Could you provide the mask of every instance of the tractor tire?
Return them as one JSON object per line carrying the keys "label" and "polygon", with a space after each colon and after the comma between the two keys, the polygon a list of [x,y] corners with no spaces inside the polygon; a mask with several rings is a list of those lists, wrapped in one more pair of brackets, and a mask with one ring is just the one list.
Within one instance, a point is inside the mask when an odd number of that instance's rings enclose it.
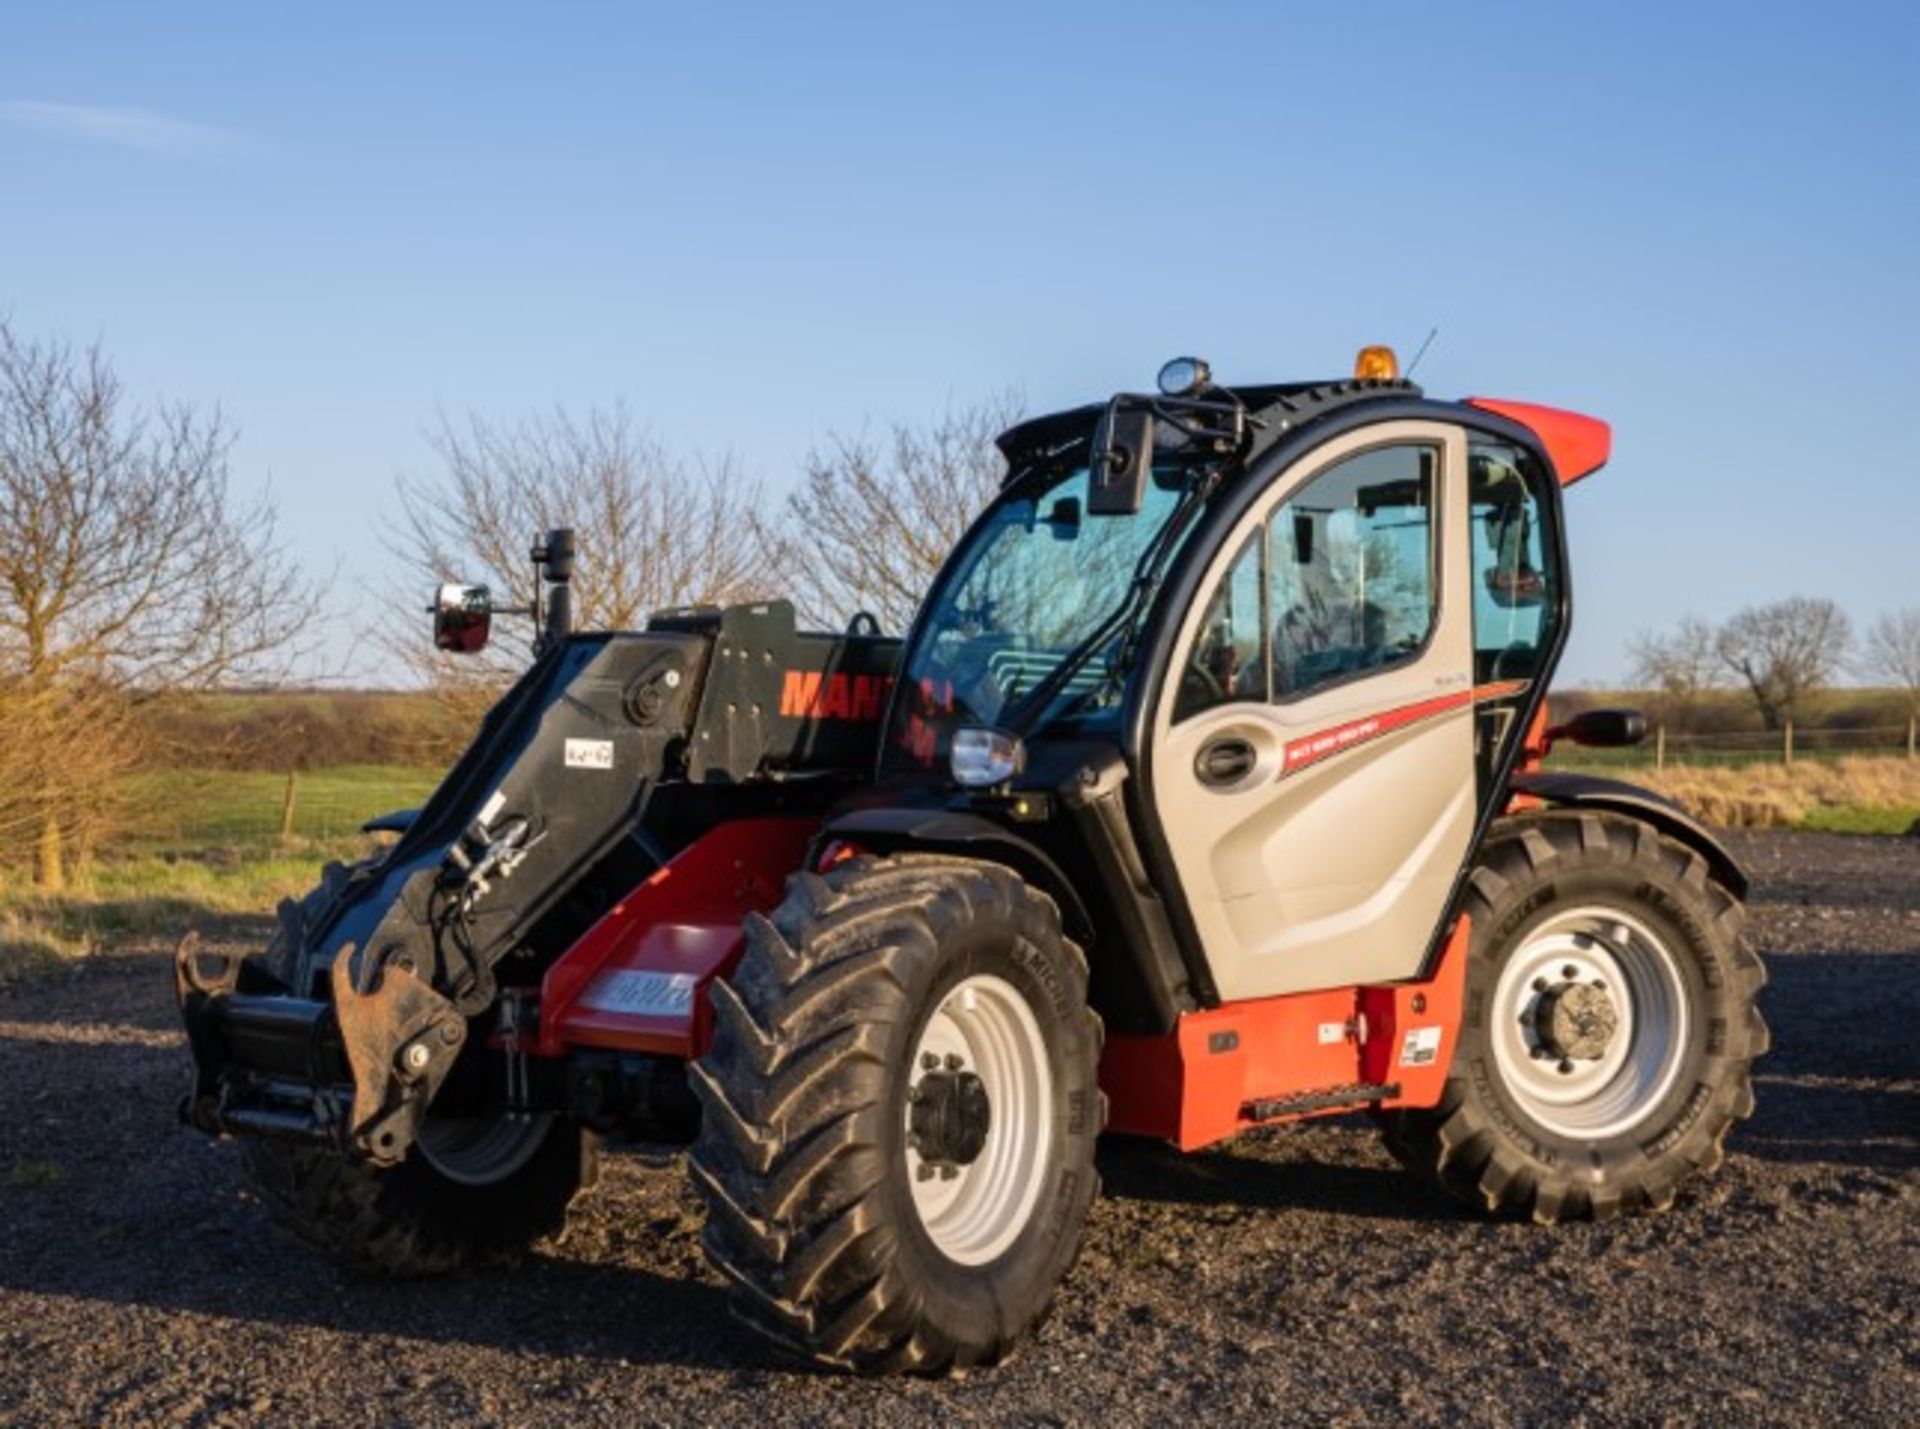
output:
{"label": "tractor tire", "polygon": [[999,1361],[1042,1317],[1076,1255],[1085,1217],[1098,1188],[1093,1149],[1106,1115],[1097,1077],[1102,1025],[1087,1005],[1085,957],[1063,934],[1056,905],[1007,868],[966,858],[914,855],[848,860],[824,875],[796,874],[773,917],[748,920],[746,953],[734,979],[713,986],[716,1037],[690,1078],[705,1113],[690,1170],[710,1209],[703,1242],[713,1264],[733,1284],[735,1313],[746,1323],[819,1364],[868,1372],[900,1370],[929,1374]]}
{"label": "tractor tire", "polygon": [[1465,908],[1472,921],[1461,1026],[1442,1098],[1435,1108],[1384,1113],[1378,1118],[1395,1158],[1458,1198],[1484,1210],[1554,1223],[1669,1208],[1682,1182],[1719,1166],[1727,1132],[1753,1110],[1750,1069],[1770,1041],[1756,998],[1766,979],[1762,963],[1741,937],[1745,910],[1698,852],[1636,819],[1597,812],[1550,812],[1516,818],[1495,829],[1470,877]]}
{"label": "tractor tire", "polygon": [[[563,1234],[572,1201],[598,1179],[598,1138],[557,1115],[488,1151],[483,1138],[468,1137],[466,1150],[457,1152],[458,1134],[437,1157],[418,1144],[397,1168],[374,1169],[332,1148],[256,1138],[243,1143],[243,1161],[249,1183],[283,1233],[353,1273],[388,1279],[410,1279],[512,1264],[534,1243]],[[422,1140],[435,1132],[431,1119]]]}

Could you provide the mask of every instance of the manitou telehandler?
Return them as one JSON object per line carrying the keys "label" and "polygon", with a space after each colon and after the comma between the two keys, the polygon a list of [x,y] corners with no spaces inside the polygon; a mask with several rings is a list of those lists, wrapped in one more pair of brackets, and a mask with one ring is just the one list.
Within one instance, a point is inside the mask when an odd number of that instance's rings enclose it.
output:
{"label": "manitou telehandler", "polygon": [[[1168,363],[1158,389],[1024,422],[1004,434],[1005,484],[945,562],[904,641],[861,619],[845,635],[799,634],[787,602],[664,613],[639,633],[571,631],[572,537],[556,531],[536,549],[536,657],[423,808],[374,821],[398,839],[354,867],[330,866],[260,954],[236,958],[182,943],[176,982],[197,1072],[184,1115],[204,1131],[239,1135],[256,1189],[282,1226],[351,1268],[407,1276],[497,1260],[561,1229],[605,1134],[692,1144],[689,1167],[710,1212],[704,1240],[745,1321],[825,1364],[932,1372],[999,1359],[1041,1315],[1072,1261],[1097,1184],[1094,1141],[1105,1130],[1203,1148],[1251,1127],[1364,1110],[1402,1162],[1477,1206],[1552,1222],[1666,1207],[1751,1109],[1750,1064],[1765,1050],[1760,963],[1740,939],[1746,877],[1712,836],[1676,807],[1628,785],[1541,769],[1550,743],[1625,744],[1644,731],[1631,712],[1593,712],[1549,729],[1545,694],[1571,620],[1561,492],[1607,460],[1606,425],[1522,402],[1431,400],[1369,348],[1351,380],[1225,388],[1194,358]],[[493,615],[485,589],[453,586],[436,602],[440,646],[477,649]]]}

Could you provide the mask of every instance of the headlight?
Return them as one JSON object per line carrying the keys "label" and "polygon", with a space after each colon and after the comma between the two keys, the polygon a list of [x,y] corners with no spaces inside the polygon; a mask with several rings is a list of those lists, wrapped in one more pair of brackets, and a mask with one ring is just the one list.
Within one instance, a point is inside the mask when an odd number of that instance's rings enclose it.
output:
{"label": "headlight", "polygon": [[952,777],[960,786],[972,788],[987,787],[1003,783],[1018,774],[1024,768],[1024,747],[1017,737],[997,730],[967,726],[957,731],[952,740],[950,759]]}

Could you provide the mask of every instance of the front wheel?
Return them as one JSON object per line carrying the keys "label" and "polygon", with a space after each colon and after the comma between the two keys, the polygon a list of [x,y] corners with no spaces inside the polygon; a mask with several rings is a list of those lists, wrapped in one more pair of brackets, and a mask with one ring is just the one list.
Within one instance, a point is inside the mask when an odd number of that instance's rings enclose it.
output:
{"label": "front wheel", "polygon": [[748,1323],[823,1363],[864,1370],[939,1371],[998,1360],[1040,1318],[1071,1263],[1097,1182],[1092,1153],[1105,1113],[1096,1079],[1101,1027],[1086,1003],[1087,964],[1063,934],[1055,905],[1006,868],[962,858],[853,859],[824,875],[797,875],[773,918],[749,920],[747,952],[732,984],[715,984],[716,1039],[691,1076],[705,1114],[690,1165],[710,1211],[704,1242],[712,1262],[737,1287],[736,1307]]}
{"label": "front wheel", "polygon": [[416,1278],[511,1262],[534,1243],[563,1234],[572,1201],[597,1179],[598,1138],[564,1117],[496,1114],[469,1118],[428,1117],[406,1161],[392,1168],[373,1168],[333,1147],[272,1140],[249,1140],[242,1150],[248,1181],[282,1232],[353,1272],[387,1278]]}
{"label": "front wheel", "polygon": [[1750,1068],[1769,1040],[1756,1000],[1765,972],[1740,935],[1744,911],[1698,853],[1638,821],[1607,813],[1552,813],[1515,820],[1492,836],[1468,885],[1471,942],[1459,1039],[1442,1099],[1434,1109],[1390,1112],[1381,1119],[1389,1147],[1400,1160],[1471,1204],[1552,1222],[1668,1207],[1685,1179],[1718,1166],[1728,1130],[1753,1110]]}

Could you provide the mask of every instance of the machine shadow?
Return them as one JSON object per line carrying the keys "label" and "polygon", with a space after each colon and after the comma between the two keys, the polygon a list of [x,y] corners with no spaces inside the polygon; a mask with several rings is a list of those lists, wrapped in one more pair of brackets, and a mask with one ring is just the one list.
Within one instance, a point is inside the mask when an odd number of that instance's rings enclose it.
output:
{"label": "machine shadow", "polygon": [[[1447,1200],[1397,1165],[1368,1166],[1306,1158],[1280,1161],[1247,1155],[1231,1146],[1184,1154],[1167,1145],[1128,1137],[1108,1137],[1101,1144],[1098,1162],[1104,1195],[1129,1200],[1201,1207],[1231,1207],[1256,1211],[1303,1211],[1411,1222],[1471,1220],[1471,1213]],[[1316,1134],[1332,1128],[1353,1136],[1373,1136],[1372,1128],[1356,1117],[1315,1123]]]}
{"label": "machine shadow", "polygon": [[[430,1341],[498,1351],[747,1371],[795,1368],[794,1363],[733,1325],[721,1284],[702,1276],[625,1261],[581,1258],[566,1244],[533,1252],[515,1268],[413,1282],[385,1282],[349,1276],[281,1238],[244,1187],[236,1146],[211,1142],[178,1124],[174,1106],[189,1077],[184,1049],[131,1038],[79,1042],[24,1033],[0,1037],[0,1076],[45,1113],[0,1121],[0,1304],[9,1292],[75,1299],[110,1306],[229,1319],[284,1331],[310,1329]],[[641,1175],[677,1175],[666,1165]]]}

